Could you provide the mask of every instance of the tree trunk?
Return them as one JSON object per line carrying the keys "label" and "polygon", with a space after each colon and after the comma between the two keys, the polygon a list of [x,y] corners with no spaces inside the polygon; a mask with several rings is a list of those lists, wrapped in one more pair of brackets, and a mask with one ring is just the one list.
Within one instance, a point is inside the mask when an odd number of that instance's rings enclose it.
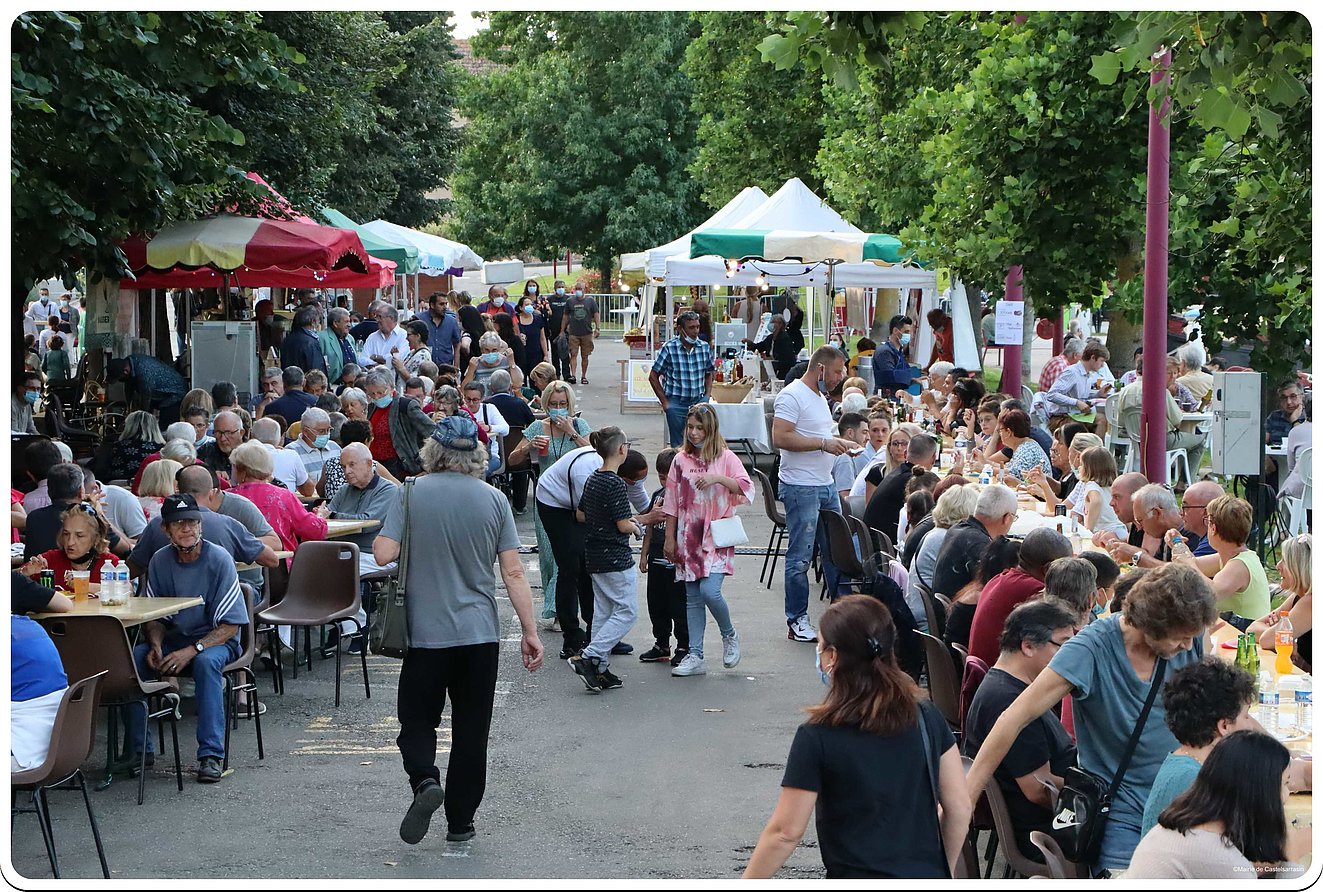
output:
{"label": "tree trunk", "polygon": [[[1033,301],[1029,295],[1025,295],[1023,322],[1023,345],[1021,353],[1021,379],[1024,385],[1029,385],[1034,379],[1032,373],[1032,350],[1035,337],[1036,315],[1034,311]],[[1011,394],[1016,399],[1022,398],[1022,394]]]}
{"label": "tree trunk", "polygon": [[613,292],[615,288],[612,281],[612,273],[613,269],[612,262],[608,253],[607,258],[599,268],[600,284],[599,288],[600,292],[605,294]]}
{"label": "tree trunk", "polygon": [[966,298],[970,317],[973,325],[976,348],[979,356],[983,356],[984,344],[980,314],[982,309],[980,297],[981,288],[976,288],[966,285]]}
{"label": "tree trunk", "polygon": [[[1134,368],[1134,350],[1142,342],[1142,324],[1133,322],[1124,313],[1113,308],[1109,315],[1106,344],[1110,355],[1108,366],[1117,377]],[[1137,238],[1131,240],[1131,251],[1117,260],[1118,281],[1123,282],[1131,280],[1141,273],[1142,241]]]}

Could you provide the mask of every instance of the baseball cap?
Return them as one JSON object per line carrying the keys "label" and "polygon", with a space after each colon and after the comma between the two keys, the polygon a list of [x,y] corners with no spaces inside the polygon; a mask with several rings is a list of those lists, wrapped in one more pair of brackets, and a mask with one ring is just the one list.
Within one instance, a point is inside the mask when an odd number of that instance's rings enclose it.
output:
{"label": "baseball cap", "polygon": [[459,451],[475,451],[479,444],[478,429],[476,424],[466,413],[444,417],[437,422],[436,428],[430,438],[447,448]]}
{"label": "baseball cap", "polygon": [[170,495],[164,499],[161,510],[162,524],[183,520],[201,520],[201,513],[192,494],[185,493]]}

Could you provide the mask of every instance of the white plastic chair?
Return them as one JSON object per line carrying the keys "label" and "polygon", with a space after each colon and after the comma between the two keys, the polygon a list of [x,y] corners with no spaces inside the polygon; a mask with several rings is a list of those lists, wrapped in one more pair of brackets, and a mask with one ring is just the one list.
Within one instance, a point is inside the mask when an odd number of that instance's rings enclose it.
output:
{"label": "white plastic chair", "polygon": [[1119,474],[1136,470],[1137,458],[1137,450],[1134,443],[1126,436],[1121,424],[1119,412],[1119,393],[1112,393],[1106,399],[1104,407],[1104,415],[1107,422],[1107,428],[1104,445],[1115,454],[1119,448],[1123,450],[1123,456],[1118,459]]}
{"label": "white plastic chair", "polygon": [[1307,513],[1312,504],[1312,446],[1301,449],[1295,461],[1299,467],[1299,476],[1304,485],[1301,497],[1285,497],[1288,510],[1287,533],[1293,536],[1309,532]]}

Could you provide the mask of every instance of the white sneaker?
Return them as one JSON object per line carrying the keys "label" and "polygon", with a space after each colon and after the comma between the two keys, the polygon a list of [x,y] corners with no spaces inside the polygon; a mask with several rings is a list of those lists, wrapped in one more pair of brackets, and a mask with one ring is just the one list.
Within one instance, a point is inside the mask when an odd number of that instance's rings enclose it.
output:
{"label": "white sneaker", "polygon": [[733,634],[728,637],[723,637],[723,666],[728,669],[734,668],[740,662],[741,656],[737,635]]}
{"label": "white sneaker", "polygon": [[561,631],[558,617],[552,617],[543,619],[540,623],[541,629],[545,631],[557,632]]}
{"label": "white sneaker", "polygon": [[705,664],[704,659],[693,654],[687,654],[678,666],[672,669],[671,675],[680,677],[706,674]]}
{"label": "white sneaker", "polygon": [[792,622],[788,623],[788,639],[793,641],[810,642],[816,642],[818,639],[815,631],[810,624],[807,614],[798,618]]}

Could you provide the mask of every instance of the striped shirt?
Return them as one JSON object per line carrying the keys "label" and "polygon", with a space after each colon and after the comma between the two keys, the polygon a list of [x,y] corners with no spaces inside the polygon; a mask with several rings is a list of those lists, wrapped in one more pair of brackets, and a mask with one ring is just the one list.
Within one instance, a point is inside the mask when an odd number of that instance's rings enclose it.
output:
{"label": "striped shirt", "polygon": [[712,373],[714,366],[714,354],[710,345],[700,339],[699,343],[686,350],[681,338],[677,337],[668,341],[659,349],[652,368],[661,377],[663,389],[669,399],[683,400],[701,398],[707,393],[706,376]]}

